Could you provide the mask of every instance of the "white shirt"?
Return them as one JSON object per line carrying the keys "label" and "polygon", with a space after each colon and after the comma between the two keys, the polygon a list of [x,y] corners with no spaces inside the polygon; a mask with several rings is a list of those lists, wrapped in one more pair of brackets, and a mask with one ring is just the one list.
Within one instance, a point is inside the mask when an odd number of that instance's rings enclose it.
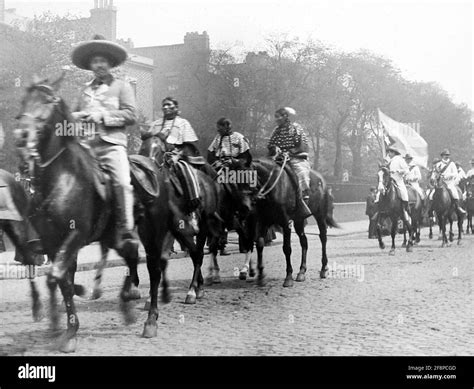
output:
{"label": "white shirt", "polygon": [[390,173],[393,178],[397,180],[403,179],[405,175],[409,172],[409,169],[407,164],[403,157],[400,155],[396,155],[390,160],[389,167]]}
{"label": "white shirt", "polygon": [[420,170],[418,166],[413,162],[409,164],[409,173],[406,175],[405,180],[410,183],[412,183],[419,182],[421,179],[422,178]]}
{"label": "white shirt", "polygon": [[457,179],[458,175],[458,171],[456,166],[454,162],[450,160],[446,161],[441,160],[443,161],[441,161],[437,163],[435,168],[437,172],[439,172],[443,169],[445,168],[446,164],[448,164],[448,166],[441,175],[442,180],[445,182],[453,182]]}

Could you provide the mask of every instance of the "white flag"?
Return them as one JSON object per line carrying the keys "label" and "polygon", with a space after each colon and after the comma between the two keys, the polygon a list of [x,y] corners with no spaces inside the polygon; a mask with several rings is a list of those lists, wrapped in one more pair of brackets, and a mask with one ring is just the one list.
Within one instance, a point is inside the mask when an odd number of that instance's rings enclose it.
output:
{"label": "white flag", "polygon": [[409,154],[413,157],[413,161],[418,165],[427,168],[428,164],[428,144],[410,125],[398,122],[386,115],[380,110],[380,109],[378,110],[380,122],[384,129],[385,134],[388,136],[391,142],[390,145],[396,147],[402,154],[402,156]]}

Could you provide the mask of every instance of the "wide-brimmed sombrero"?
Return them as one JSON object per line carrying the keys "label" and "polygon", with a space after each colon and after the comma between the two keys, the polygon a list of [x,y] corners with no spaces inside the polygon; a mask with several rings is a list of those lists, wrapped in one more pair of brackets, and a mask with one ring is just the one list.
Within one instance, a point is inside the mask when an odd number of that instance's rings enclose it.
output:
{"label": "wide-brimmed sombrero", "polygon": [[116,67],[123,63],[128,57],[127,51],[121,45],[107,40],[101,35],[95,35],[92,40],[81,43],[77,46],[74,49],[71,56],[73,64],[82,69],[90,70],[90,62],[93,56],[100,55],[109,59],[111,67]]}
{"label": "wide-brimmed sombrero", "polygon": [[400,155],[401,154],[399,150],[395,147],[393,146],[389,146],[391,147],[388,147],[387,151],[391,151],[395,152],[395,153]]}

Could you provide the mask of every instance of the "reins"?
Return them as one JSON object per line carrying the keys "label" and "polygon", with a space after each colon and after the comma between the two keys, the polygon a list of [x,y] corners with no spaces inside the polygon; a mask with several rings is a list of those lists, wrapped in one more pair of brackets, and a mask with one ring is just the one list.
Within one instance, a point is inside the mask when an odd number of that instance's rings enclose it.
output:
{"label": "reins", "polygon": [[289,159],[288,155],[284,154],[283,155],[283,162],[281,166],[281,168],[276,179],[271,186],[267,190],[267,187],[270,182],[277,165],[274,166],[271,171],[269,177],[262,187],[256,195],[257,199],[263,198],[267,195],[274,189],[280,178],[283,172],[287,162]]}

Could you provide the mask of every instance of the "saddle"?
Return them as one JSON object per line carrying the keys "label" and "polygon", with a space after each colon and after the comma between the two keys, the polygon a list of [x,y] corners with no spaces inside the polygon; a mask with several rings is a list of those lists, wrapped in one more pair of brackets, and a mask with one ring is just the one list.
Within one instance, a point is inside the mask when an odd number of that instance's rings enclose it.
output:
{"label": "saddle", "polygon": [[158,169],[155,163],[145,156],[137,155],[129,155],[129,159],[132,184],[140,199],[146,203],[152,201],[159,196],[159,185],[157,177]]}

